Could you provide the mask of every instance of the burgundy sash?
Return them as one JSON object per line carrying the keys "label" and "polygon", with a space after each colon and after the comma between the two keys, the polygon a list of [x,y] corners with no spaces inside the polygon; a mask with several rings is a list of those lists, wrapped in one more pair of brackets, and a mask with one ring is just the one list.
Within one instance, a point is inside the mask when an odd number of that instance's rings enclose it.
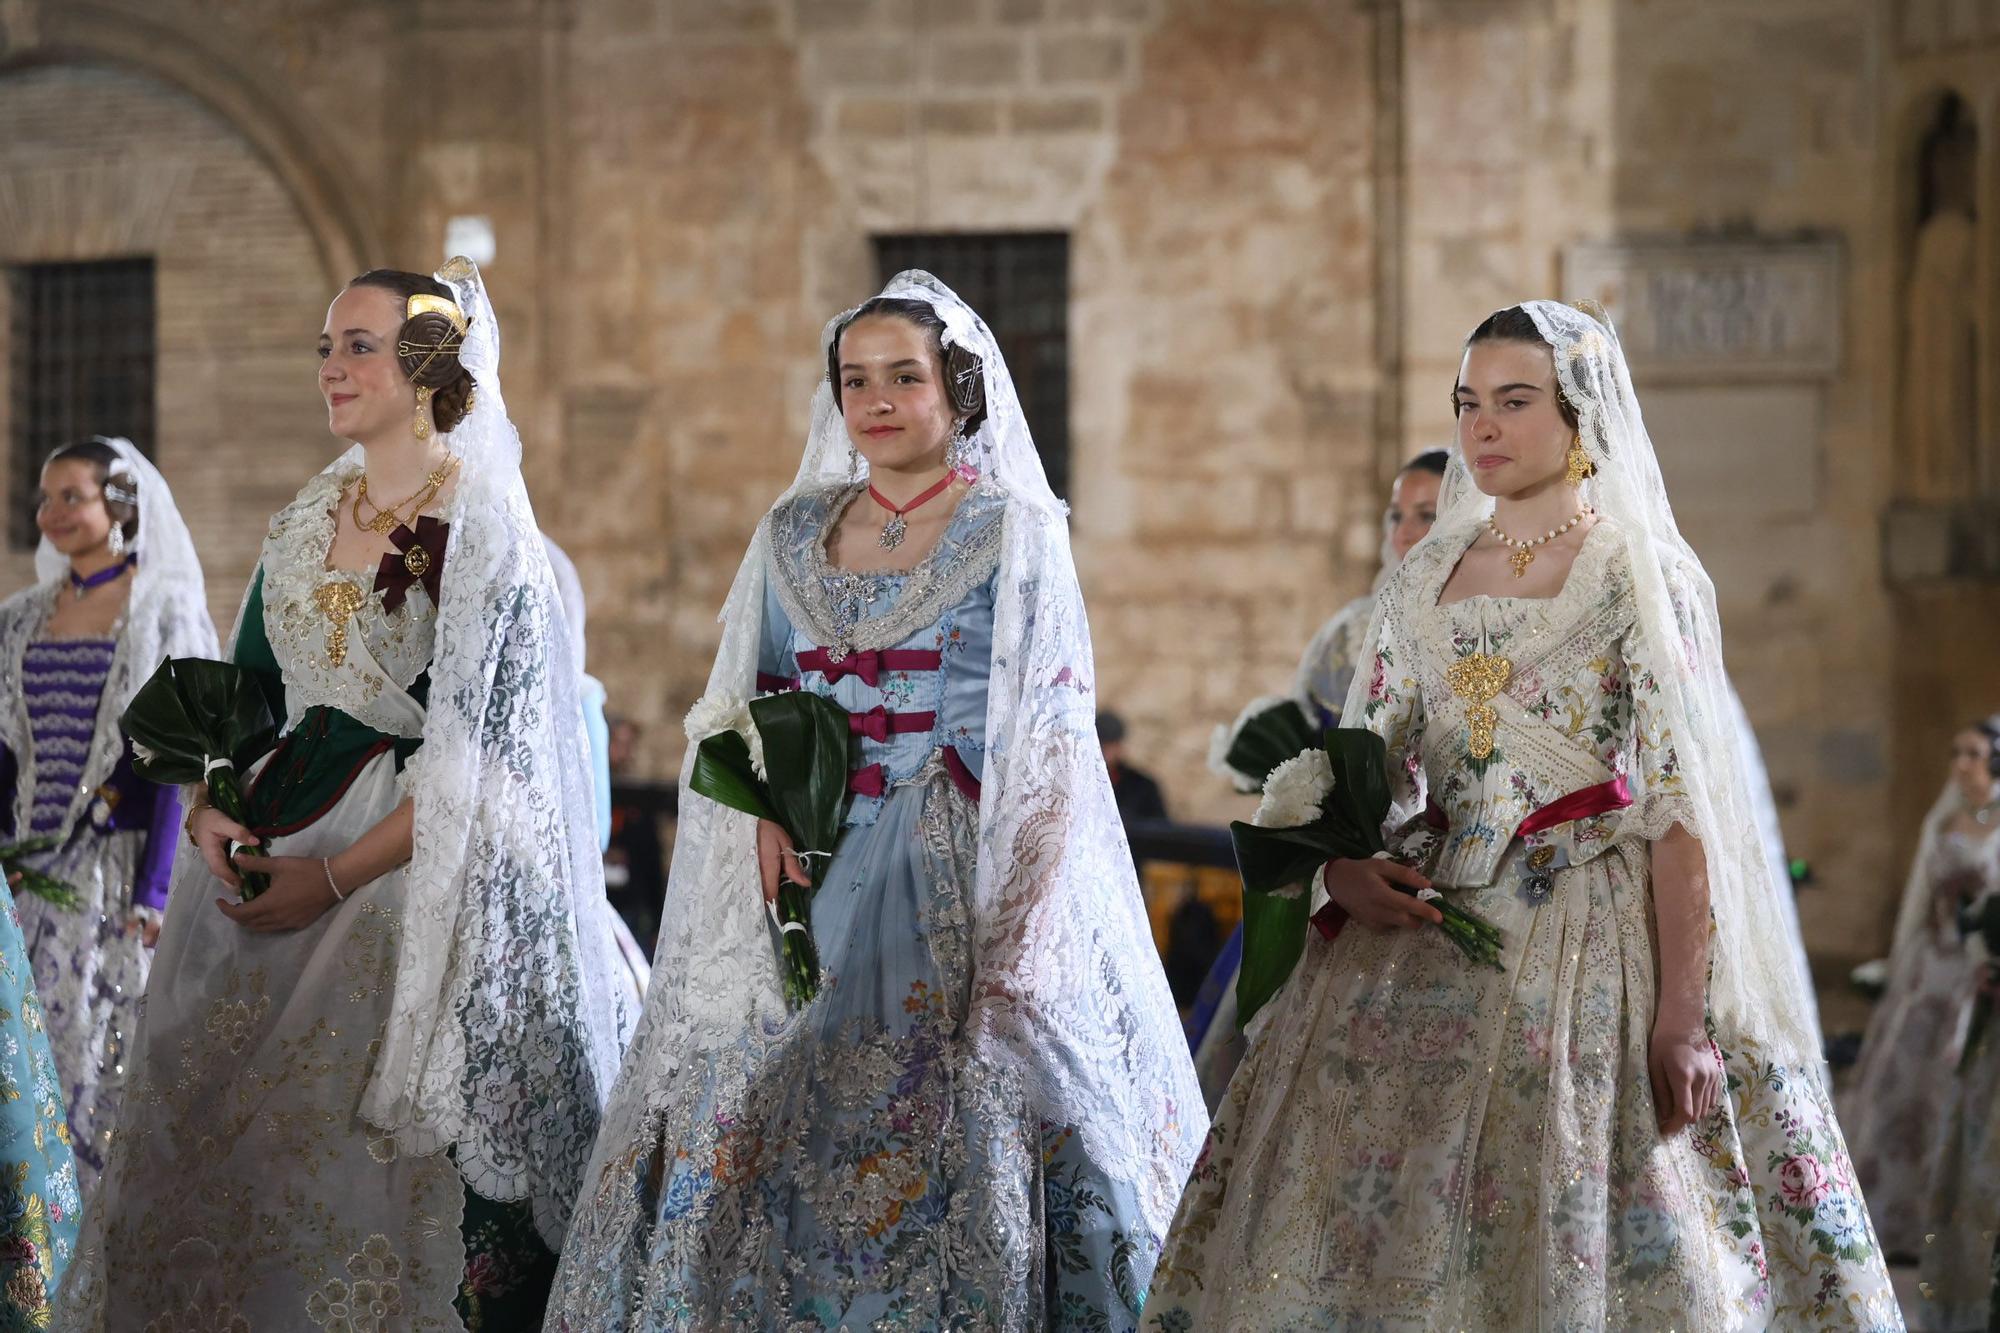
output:
{"label": "burgundy sash", "polygon": [[[1516,836],[1526,836],[1577,820],[1629,807],[1633,802],[1629,787],[1621,775],[1606,782],[1570,793],[1531,812],[1516,829]],[[1346,912],[1330,901],[1311,917],[1314,925],[1328,940],[1335,938],[1348,918]],[[1423,813],[1426,824],[1441,831],[1449,827],[1448,819],[1441,807],[1431,802]]]}

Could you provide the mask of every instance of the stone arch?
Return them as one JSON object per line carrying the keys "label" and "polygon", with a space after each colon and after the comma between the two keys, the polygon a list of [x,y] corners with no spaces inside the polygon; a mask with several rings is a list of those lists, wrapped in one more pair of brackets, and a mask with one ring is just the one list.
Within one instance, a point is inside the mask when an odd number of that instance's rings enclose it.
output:
{"label": "stone arch", "polygon": [[264,86],[252,71],[187,32],[152,21],[137,13],[77,0],[31,9],[13,24],[0,25],[0,76],[40,66],[78,64],[124,67],[151,76],[198,100],[222,119],[254,149],[285,188],[314,239],[329,284],[369,267],[365,258],[383,253],[379,228],[337,183],[345,176],[330,150],[318,143],[291,102]]}
{"label": "stone arch", "polygon": [[[338,229],[316,228],[284,174],[213,102],[141,65],[102,56],[55,58],[61,47],[38,46],[35,60],[9,60],[0,76],[0,117],[15,133],[0,139],[0,262],[19,266],[145,256],[153,264],[155,451],[204,560],[212,611],[228,624],[263,535],[262,517],[280,507],[335,448],[314,383],[313,345],[330,291],[359,265]],[[14,405],[15,322],[0,319],[0,423]],[[19,586],[32,578],[26,552],[0,552],[0,586]],[[33,460],[15,457],[10,441],[0,473],[10,485]]]}

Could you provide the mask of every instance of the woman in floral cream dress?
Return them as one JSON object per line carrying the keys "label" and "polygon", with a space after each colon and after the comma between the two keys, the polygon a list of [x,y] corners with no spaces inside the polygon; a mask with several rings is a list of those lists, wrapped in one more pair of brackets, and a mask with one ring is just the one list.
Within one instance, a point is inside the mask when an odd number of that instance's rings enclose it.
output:
{"label": "woman in floral cream dress", "polygon": [[[1267,1012],[1217,1115],[1164,1251],[1146,1321],[1155,1330],[1877,1329],[1902,1325],[1830,1105],[1780,897],[1751,825],[1710,583],[1676,530],[1615,333],[1604,318],[1553,302],[1498,312],[1472,334],[1454,392],[1460,435],[1437,526],[1384,588],[1344,718],[1383,737],[1397,803],[1387,831],[1393,859],[1332,862],[1313,942]],[[1441,891],[1503,931],[1498,967],[1467,960],[1438,928],[1425,892]]]}

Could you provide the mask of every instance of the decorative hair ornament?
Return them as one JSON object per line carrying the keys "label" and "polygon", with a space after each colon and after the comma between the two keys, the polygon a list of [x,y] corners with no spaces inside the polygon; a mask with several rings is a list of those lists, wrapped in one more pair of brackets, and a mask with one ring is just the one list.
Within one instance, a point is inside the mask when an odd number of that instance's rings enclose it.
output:
{"label": "decorative hair ornament", "polygon": [[1608,329],[1611,325],[1611,321],[1605,306],[1594,299],[1584,298],[1569,304],[1574,308]]}
{"label": "decorative hair ornament", "polygon": [[138,499],[137,481],[126,474],[112,474],[107,476],[102,488],[104,498],[107,502],[131,505],[136,504]]}
{"label": "decorative hair ornament", "polygon": [[450,321],[462,338],[468,332],[469,322],[458,305],[449,298],[420,292],[407,298],[405,319],[412,319],[421,314],[430,313],[440,314]]}

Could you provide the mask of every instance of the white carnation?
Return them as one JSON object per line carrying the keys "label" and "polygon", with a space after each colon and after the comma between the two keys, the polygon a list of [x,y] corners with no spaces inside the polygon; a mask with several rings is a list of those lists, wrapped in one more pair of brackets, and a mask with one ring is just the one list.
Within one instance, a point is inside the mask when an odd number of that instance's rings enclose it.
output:
{"label": "white carnation", "polygon": [[704,695],[691,707],[684,720],[684,730],[689,740],[698,743],[708,737],[727,731],[748,732],[751,728],[747,702],[740,698],[727,695]]}
{"label": "white carnation", "polygon": [[1324,802],[1334,788],[1335,780],[1329,756],[1323,750],[1311,749],[1283,762],[1274,769],[1264,787],[1262,799],[1251,821],[1255,826],[1270,828],[1294,828],[1310,824],[1319,817]]}

